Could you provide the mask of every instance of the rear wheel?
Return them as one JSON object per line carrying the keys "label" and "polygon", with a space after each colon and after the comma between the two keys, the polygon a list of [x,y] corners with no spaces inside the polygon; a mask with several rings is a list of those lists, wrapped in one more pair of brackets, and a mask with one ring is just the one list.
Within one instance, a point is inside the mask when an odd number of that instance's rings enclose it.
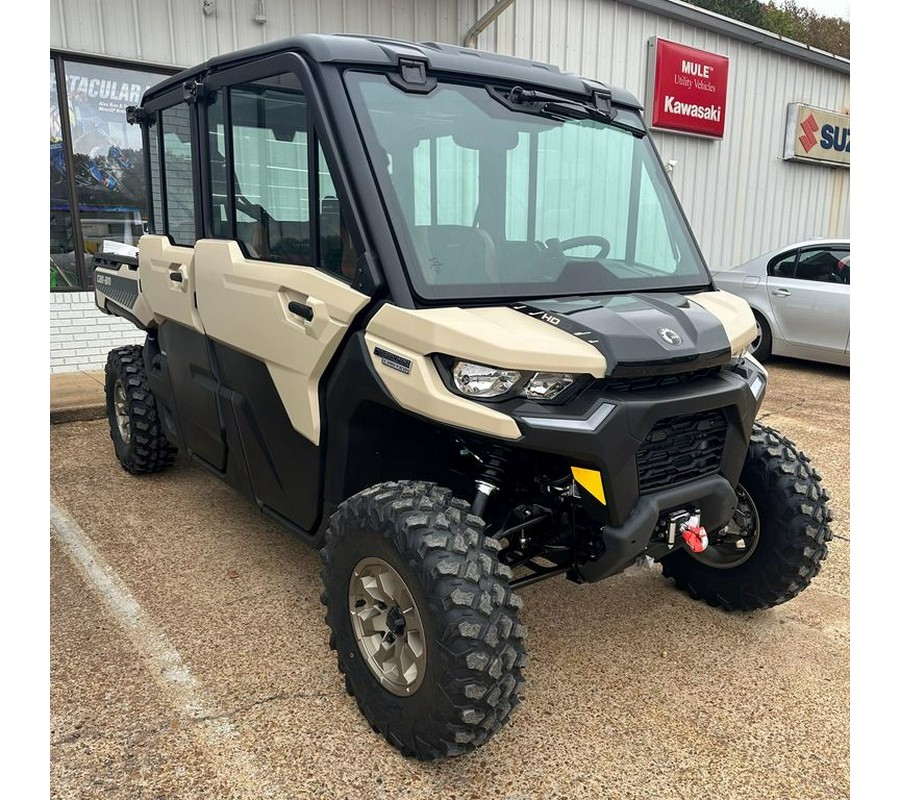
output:
{"label": "rear wheel", "polygon": [[519,619],[520,599],[507,586],[512,573],[496,559],[500,543],[483,535],[483,520],[468,513],[470,505],[431,483],[402,481],[378,484],[345,501],[331,519],[322,551],[325,616],[332,633],[331,642],[347,687],[372,727],[405,754],[426,760],[465,753],[484,743],[504,725],[517,702],[523,681],[521,671],[525,663],[524,628]]}
{"label": "rear wheel", "polygon": [[707,549],[697,554],[683,549],[662,559],[663,575],[674,579],[677,586],[694,597],[728,610],[754,610],[774,606],[793,598],[809,585],[827,554],[827,543],[832,537],[827,493],[821,486],[820,475],[809,465],[809,459],[790,441],[771,428],[755,425],[737,491],[738,505],[731,522],[710,536]]}
{"label": "rear wheel", "polygon": [[772,340],[771,329],[765,318],[758,312],[754,311],[757,332],[755,337],[749,348],[750,354],[760,362],[767,360],[771,356],[772,344]]}
{"label": "rear wheel", "polygon": [[159,471],[173,465],[178,450],[164,437],[156,403],[147,383],[143,359],[143,349],[139,344],[115,349],[109,353],[105,370],[105,383],[107,414],[112,438],[117,456],[123,468],[133,474],[145,474]]}

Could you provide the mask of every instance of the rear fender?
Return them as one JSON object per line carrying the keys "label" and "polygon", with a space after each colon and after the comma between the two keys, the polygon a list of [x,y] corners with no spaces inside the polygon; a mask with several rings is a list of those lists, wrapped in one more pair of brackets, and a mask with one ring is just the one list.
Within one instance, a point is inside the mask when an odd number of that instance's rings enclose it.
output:
{"label": "rear fender", "polygon": [[95,302],[99,309],[105,313],[126,319],[142,330],[146,330],[157,327],[154,316],[146,299],[141,292],[137,259],[129,256],[115,255],[97,255],[93,260]]}

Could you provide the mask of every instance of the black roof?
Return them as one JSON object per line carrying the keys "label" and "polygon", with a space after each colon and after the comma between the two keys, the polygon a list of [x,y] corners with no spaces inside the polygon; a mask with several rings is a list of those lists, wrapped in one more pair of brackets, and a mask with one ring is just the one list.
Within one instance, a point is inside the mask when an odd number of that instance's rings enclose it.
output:
{"label": "black roof", "polygon": [[601,87],[610,91],[612,102],[641,109],[639,101],[628,91],[607,86],[593,79],[585,78],[544,63],[453,45],[433,42],[415,43],[382,37],[341,34],[304,34],[219,56],[170,77],[152,87],[145,95],[146,100],[191,78],[197,78],[211,71],[282,52],[297,51],[316,62],[383,67],[396,66],[400,58],[413,58],[427,61],[427,70],[439,73],[453,73],[482,78],[490,78],[542,87],[572,94],[588,96],[595,90]]}

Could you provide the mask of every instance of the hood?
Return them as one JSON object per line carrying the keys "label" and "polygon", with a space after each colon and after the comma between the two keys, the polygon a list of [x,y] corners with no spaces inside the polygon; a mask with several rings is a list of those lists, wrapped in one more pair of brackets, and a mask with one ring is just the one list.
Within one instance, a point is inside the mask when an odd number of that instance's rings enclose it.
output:
{"label": "hood", "polygon": [[736,348],[720,316],[699,303],[685,296],[669,292],[552,299],[513,304],[511,308],[562,330],[595,347],[607,359],[607,376],[614,377],[672,374],[718,366],[728,362]]}

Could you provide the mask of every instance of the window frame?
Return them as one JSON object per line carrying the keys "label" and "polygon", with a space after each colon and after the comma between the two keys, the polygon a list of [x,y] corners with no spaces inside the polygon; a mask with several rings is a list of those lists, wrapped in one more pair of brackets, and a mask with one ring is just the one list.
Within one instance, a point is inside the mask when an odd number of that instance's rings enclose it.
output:
{"label": "window frame", "polygon": [[[148,203],[148,220],[155,235],[165,235],[173,246],[193,248],[201,237],[200,180],[200,170],[198,157],[199,139],[197,104],[186,101],[183,86],[179,85],[155,97],[143,106],[145,112],[152,115],[152,123],[142,124],[142,131],[146,154],[145,163],[145,175]],[[186,105],[189,112],[189,122],[191,134],[191,171],[194,206],[194,242],[189,244],[176,242],[168,230],[168,195],[166,183],[165,149],[162,113],[182,103]],[[149,154],[150,135],[156,136],[157,150],[159,157],[159,186],[163,226],[161,231],[153,206],[153,180]]]}
{"label": "window frame", "polygon": [[[776,279],[795,279],[796,275],[798,256],[801,248],[793,248],[782,252],[770,259],[766,269],[768,277],[772,277]],[[774,274],[774,268],[776,264],[785,260],[790,254],[793,258],[793,268],[791,276],[782,276]]]}
{"label": "window frame", "polygon": [[[391,80],[392,72],[375,64],[343,64],[341,75],[364,150],[366,163],[371,173],[402,268],[391,274],[392,282],[402,280],[409,295],[408,303],[415,308],[443,307],[449,303],[462,306],[481,305],[490,300],[499,302],[538,296],[539,292],[531,294],[528,290],[491,294],[482,285],[453,285],[454,291],[434,290],[422,276],[412,235],[404,218],[403,205],[396,188],[396,183],[378,164],[373,152],[382,149],[377,143],[377,134],[360,87],[361,81],[374,77]],[[612,123],[614,127],[626,128],[647,142],[647,148],[635,162],[645,163],[649,172],[658,172],[661,187],[671,205],[672,219],[666,228],[678,230],[698,269],[697,282],[690,285],[687,280],[676,286],[628,289],[631,291],[702,291],[713,285],[711,272],[670,178],[665,172],[656,144],[646,133],[645,121],[637,108],[618,104],[615,109],[635,116],[636,123],[627,125]],[[512,83],[498,79],[489,83],[468,80],[463,76],[441,76],[437,85],[483,89],[505,87],[512,88]],[[529,206],[534,209],[537,180],[531,180],[529,187]],[[535,174],[536,149],[529,150],[529,174]],[[595,291],[588,292],[574,291],[565,296],[612,293]],[[498,219],[503,217],[506,209],[492,208]],[[526,223],[529,227],[533,224],[530,217]],[[478,180],[484,179],[485,175],[481,173]]]}
{"label": "window frame", "polygon": [[[208,98],[216,92],[226,92],[227,100],[224,104],[225,154],[229,175],[227,194],[231,220],[231,241],[237,242],[247,258],[251,258],[236,235],[236,220],[233,178],[234,150],[232,133],[230,89],[290,72],[297,77],[306,100],[307,114],[307,165],[309,179],[311,247],[315,264],[294,266],[318,270],[345,283],[364,293],[371,294],[374,288],[369,283],[363,261],[369,250],[347,173],[333,145],[332,128],[324,113],[321,99],[307,62],[296,52],[284,52],[249,63],[228,66],[206,75],[203,81],[203,95],[197,105],[197,126],[200,131],[196,157],[200,166],[200,198],[197,206],[200,219],[198,231],[203,237],[221,240],[221,236],[214,235],[209,131]],[[340,201],[342,218],[348,230],[357,258],[356,276],[352,282],[339,273],[320,264],[321,229],[318,164],[320,151],[323,154]]]}

